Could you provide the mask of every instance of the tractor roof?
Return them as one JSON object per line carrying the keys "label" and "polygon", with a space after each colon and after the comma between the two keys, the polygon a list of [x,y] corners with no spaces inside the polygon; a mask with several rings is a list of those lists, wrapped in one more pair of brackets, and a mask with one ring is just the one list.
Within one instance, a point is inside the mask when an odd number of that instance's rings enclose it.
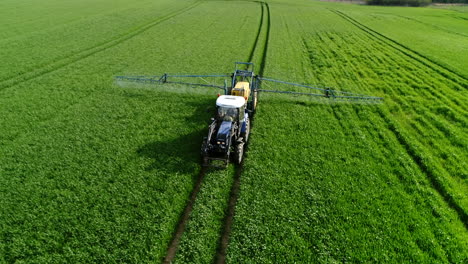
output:
{"label": "tractor roof", "polygon": [[221,107],[232,108],[239,108],[245,105],[246,101],[242,96],[222,95],[220,96],[219,96],[216,102],[216,105]]}

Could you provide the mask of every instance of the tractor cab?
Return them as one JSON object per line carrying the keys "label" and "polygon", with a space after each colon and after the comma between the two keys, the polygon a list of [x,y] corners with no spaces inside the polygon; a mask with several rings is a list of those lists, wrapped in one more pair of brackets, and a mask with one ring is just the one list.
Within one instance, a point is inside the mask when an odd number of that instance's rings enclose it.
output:
{"label": "tractor cab", "polygon": [[242,96],[223,95],[218,98],[216,102],[217,108],[217,116],[218,120],[223,121],[228,121],[233,122],[240,121],[242,122],[244,118],[246,101]]}
{"label": "tractor cab", "polygon": [[[237,153],[241,150],[236,150],[238,147],[243,148],[244,141],[240,134],[245,134],[247,123],[245,119],[248,118],[248,114],[245,113],[246,101],[242,96],[223,95],[219,97],[216,102],[217,108],[217,117],[211,128],[213,130],[209,134],[208,143],[211,144],[210,157],[207,157],[207,160],[221,158],[227,165],[227,161],[231,152],[235,152]],[[239,164],[242,157],[237,156]],[[205,147],[201,149],[207,149]]]}

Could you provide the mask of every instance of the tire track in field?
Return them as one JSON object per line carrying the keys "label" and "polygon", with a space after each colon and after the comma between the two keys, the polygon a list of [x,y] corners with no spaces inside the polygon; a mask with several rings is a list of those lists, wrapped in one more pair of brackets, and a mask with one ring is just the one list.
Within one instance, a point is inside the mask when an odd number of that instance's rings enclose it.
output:
{"label": "tire track in field", "polygon": [[[139,32],[133,31],[133,35],[129,36],[121,41],[110,46],[105,47],[100,50],[95,52],[80,59],[75,60],[53,70],[45,72],[44,73],[26,80],[22,80],[7,87],[2,87],[2,81],[0,81],[0,91],[7,88],[11,87],[15,85],[35,78],[67,66],[87,57],[94,55],[94,54],[117,45],[124,41],[129,39],[147,30],[152,27],[169,19],[173,17],[181,14],[197,6],[200,3],[195,3],[190,6],[184,8],[180,10],[176,11],[161,18],[156,21],[151,22],[142,27],[146,27],[143,31],[141,27]],[[78,97],[76,101],[73,103],[60,110],[55,112],[51,115],[38,121],[38,122],[42,124],[50,121],[55,119],[59,114],[64,112],[73,107],[81,103],[85,99],[93,95],[93,92],[92,92],[79,97]],[[10,141],[12,142],[24,136],[24,133],[21,133],[14,136]],[[95,48],[92,48],[82,51],[85,52]],[[73,55],[71,55],[63,59],[69,58],[74,56]],[[111,41],[105,43],[113,42],[115,40],[111,40]]]}
{"label": "tire track in field", "polygon": [[[385,65],[402,69],[397,71],[399,72],[391,71],[391,77],[387,78],[403,78],[407,77],[408,82],[406,84],[413,87],[423,84],[430,86],[430,89],[419,90],[416,93],[424,96],[425,100],[433,100],[442,102],[444,104],[451,104],[451,108],[459,115],[464,115],[466,112],[464,106],[462,95],[459,90],[453,89],[448,89],[442,93],[439,89],[435,89],[434,82],[429,82],[426,80],[434,75],[425,71],[417,61],[406,61],[408,64],[400,62],[405,62],[406,57],[396,54],[391,47],[385,48],[377,41],[369,42],[370,36],[366,34],[353,35],[357,38],[351,40],[354,44],[359,43],[370,46],[368,47],[381,51],[378,53],[371,54],[367,52],[363,52],[365,59],[375,63],[371,68],[374,69],[379,68],[379,65]],[[389,86],[385,90],[394,95],[398,92]],[[437,78],[437,83],[443,84],[446,78]],[[403,91],[397,91],[401,94],[407,94],[407,90]],[[371,70],[374,74],[378,74],[379,71]],[[419,73],[414,73],[412,69],[417,69]],[[360,82],[357,78],[356,82]]]}
{"label": "tire track in field", "polygon": [[[241,174],[243,170],[243,167],[245,156],[240,165],[237,166],[235,172],[234,181],[231,188],[230,196],[228,204],[228,207],[224,221],[224,224],[221,236],[219,242],[219,246],[216,254],[215,263],[226,263],[226,257],[228,245],[234,217],[235,211],[235,207],[239,196],[240,186],[240,182]],[[244,151],[247,152],[248,146],[248,142]]]}
{"label": "tire track in field", "polygon": [[[244,150],[244,158],[240,165],[236,165],[233,184],[232,185],[223,227],[220,237],[218,249],[215,258],[215,263],[225,263],[229,237],[232,226],[235,210],[240,188],[240,180],[243,169],[244,159],[248,149],[248,141]],[[207,171],[207,167],[202,167],[195,186],[190,196],[190,198],[179,220],[179,222],[168,247],[165,257],[161,263],[168,264],[174,261],[183,233],[188,222],[196,200],[198,192],[199,192],[204,178]],[[265,14],[267,15],[265,47],[262,51],[262,56],[260,70],[261,74],[263,72],[269,37],[270,25],[270,13],[268,4],[260,1],[254,1],[261,5],[261,9],[260,20],[254,43],[250,52],[248,59],[249,63],[253,59],[254,55],[257,50],[261,34],[263,31],[265,26],[264,22]],[[253,124],[253,116],[251,122],[251,127]]]}
{"label": "tire track in field", "polygon": [[[387,125],[389,130],[394,134],[398,141],[403,147],[408,155],[424,174],[429,181],[432,187],[443,199],[447,206],[455,211],[467,231],[468,229],[468,214],[457,202],[444,185],[441,180],[428,165],[424,163],[423,157],[420,156],[415,148],[399,130],[395,125],[391,118],[379,108],[378,113]],[[384,40],[387,39],[387,37],[383,36],[385,39],[382,39],[366,30],[367,27],[362,28],[358,25],[347,19],[346,15],[341,15],[339,11],[333,11],[347,20],[371,36],[375,38],[378,42],[382,43],[399,51],[418,62],[419,62],[435,71],[453,82],[460,84],[457,80],[448,75],[448,77],[438,69],[412,54],[407,54],[413,50],[403,51],[400,49],[393,46]],[[465,78],[454,73],[456,75],[465,81]],[[466,88],[466,83],[461,85]],[[376,32],[377,36],[382,34]],[[400,46],[399,44],[391,40],[393,42]],[[403,49],[404,45],[400,45]],[[435,65],[440,66],[436,62]],[[424,58],[426,57],[422,56],[420,57]],[[356,21],[356,23],[360,23]],[[374,30],[368,29],[372,31]],[[415,54],[419,54],[415,52]]]}
{"label": "tire track in field", "polygon": [[463,88],[468,89],[468,78],[450,69],[436,61],[432,60],[426,56],[376,31],[368,27],[347,15],[340,11],[336,10],[328,9],[332,12],[338,15],[364,32],[383,44],[394,49],[400,51],[404,55],[416,61],[433,70],[452,82],[456,83],[463,87]]}
{"label": "tire track in field", "polygon": [[410,143],[406,137],[401,133],[392,120],[382,109],[378,108],[377,112],[387,125],[387,128],[394,134],[398,141],[404,148],[406,152],[423,173],[427,176],[433,189],[436,190],[443,199],[448,206],[456,212],[460,220],[463,224],[466,230],[468,231],[468,214],[456,201],[441,181],[440,177],[436,175],[424,161],[424,158],[419,155],[414,147]]}
{"label": "tire track in field", "polygon": [[[245,154],[248,152],[249,142],[247,142],[244,152],[244,157],[240,165],[237,166],[235,172],[234,181],[232,185],[228,205],[227,211],[225,216],[223,229],[221,235],[219,242],[219,246],[216,254],[215,263],[220,264],[226,263],[226,259],[227,251],[229,244],[229,240],[232,228],[235,213],[235,209],[239,195],[240,189],[241,174],[242,174],[244,166]],[[264,2],[259,2],[262,6],[262,18],[266,16],[266,24],[263,28],[263,22],[260,23],[260,28],[258,32],[256,43],[255,45],[257,45],[258,36],[260,35],[261,31],[265,30],[266,34],[263,51],[262,49],[261,54],[261,62],[260,66],[259,75],[262,76],[265,68],[266,59],[268,48],[268,44],[270,36],[271,20],[270,10],[268,3]],[[251,127],[254,125],[253,117],[252,115],[251,123]],[[252,50],[255,51],[256,47]],[[253,57],[253,54],[250,55]]]}
{"label": "tire track in field", "polygon": [[166,255],[162,263],[167,264],[172,263],[175,257],[178,247],[181,238],[185,229],[187,223],[191,214],[197,195],[199,192],[208,167],[202,167],[200,171],[194,188],[186,205],[184,210],[179,219],[178,224],[167,250]]}
{"label": "tire track in field", "polygon": [[263,3],[266,9],[267,18],[266,32],[266,36],[264,46],[262,53],[261,57],[262,56],[259,73],[260,76],[263,76],[266,63],[268,49],[268,45],[270,37],[271,19],[271,15],[268,3],[264,2]]}
{"label": "tire track in field", "polygon": [[104,51],[117,45],[138,35],[163,22],[174,17],[186,12],[200,4],[200,2],[196,2],[188,6],[168,14],[141,26],[127,33],[97,45],[83,50],[77,53],[69,55],[54,62],[40,66],[36,69],[10,78],[4,79],[0,81],[0,90],[6,89],[25,82],[55,71],[89,57],[97,53]]}
{"label": "tire track in field", "polygon": [[443,32],[452,34],[464,37],[468,37],[468,35],[458,32],[453,31],[448,29],[446,29],[437,25],[432,24],[425,22],[419,20],[414,18],[401,15],[393,15],[393,16],[402,18],[408,20],[416,22],[426,26],[431,27],[438,30],[443,31]]}
{"label": "tire track in field", "polygon": [[260,21],[259,26],[257,32],[256,38],[253,45],[248,59],[247,62],[252,62],[258,43],[261,33],[263,25],[264,15],[264,6],[262,2],[257,2],[260,3],[261,11]]}

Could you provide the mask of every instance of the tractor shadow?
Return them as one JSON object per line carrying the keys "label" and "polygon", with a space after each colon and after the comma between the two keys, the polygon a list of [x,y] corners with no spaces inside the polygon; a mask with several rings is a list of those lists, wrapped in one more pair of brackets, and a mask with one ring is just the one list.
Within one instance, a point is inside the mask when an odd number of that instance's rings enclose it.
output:
{"label": "tractor shadow", "polygon": [[192,133],[181,136],[169,141],[157,141],[148,143],[139,148],[137,152],[139,155],[151,159],[152,163],[144,169],[147,171],[165,171],[171,173],[193,173],[199,166],[201,160],[200,151],[203,137],[206,131],[203,129]]}
{"label": "tractor shadow", "polygon": [[200,127],[201,123],[203,128],[195,129],[187,134],[182,134],[170,140],[148,142],[142,146],[137,150],[137,154],[142,157],[148,158],[152,160],[151,164],[145,167],[145,171],[162,171],[172,173],[196,174],[200,168],[201,160],[201,154],[200,154],[202,142],[208,131],[208,126],[210,122],[210,118],[214,116],[216,107],[209,105],[214,102],[210,99],[208,104],[207,102],[192,104],[195,109],[192,115],[183,119],[188,126]]}

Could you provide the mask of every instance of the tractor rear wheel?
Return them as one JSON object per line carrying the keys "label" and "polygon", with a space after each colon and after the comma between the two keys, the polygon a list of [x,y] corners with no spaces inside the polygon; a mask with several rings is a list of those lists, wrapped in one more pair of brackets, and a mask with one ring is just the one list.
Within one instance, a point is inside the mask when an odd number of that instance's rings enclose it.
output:
{"label": "tractor rear wheel", "polygon": [[241,136],[243,137],[244,141],[244,143],[247,143],[248,141],[249,136],[250,132],[250,118],[247,118],[246,123],[245,133],[244,131]]}
{"label": "tractor rear wheel", "polygon": [[204,156],[202,158],[202,166],[205,167],[209,166],[209,161],[208,157]]}
{"label": "tractor rear wheel", "polygon": [[234,158],[234,162],[237,164],[241,164],[243,157],[244,147],[244,143],[239,143],[235,148]]}
{"label": "tractor rear wheel", "polygon": [[209,166],[209,160],[207,151],[207,147],[208,143],[207,142],[207,138],[204,138],[203,143],[202,141],[201,152],[202,162],[202,166]]}
{"label": "tractor rear wheel", "polygon": [[258,91],[254,91],[253,102],[253,109],[252,109],[255,113],[257,104],[258,96]]}

